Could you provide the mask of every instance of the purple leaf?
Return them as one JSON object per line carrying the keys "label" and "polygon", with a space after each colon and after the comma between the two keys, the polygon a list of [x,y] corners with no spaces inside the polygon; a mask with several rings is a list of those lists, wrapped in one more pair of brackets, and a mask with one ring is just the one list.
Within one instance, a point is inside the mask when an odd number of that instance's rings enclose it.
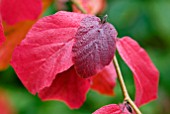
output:
{"label": "purple leaf", "polygon": [[80,26],[75,36],[75,43],[72,50],[73,52],[73,61],[75,64],[75,68],[78,74],[82,77],[86,78],[94,75],[101,71],[106,65],[110,65],[109,64],[113,58],[116,47],[115,46],[117,34],[117,32],[114,27],[110,24],[104,21],[101,22],[99,18],[94,16],[87,16],[81,21]]}

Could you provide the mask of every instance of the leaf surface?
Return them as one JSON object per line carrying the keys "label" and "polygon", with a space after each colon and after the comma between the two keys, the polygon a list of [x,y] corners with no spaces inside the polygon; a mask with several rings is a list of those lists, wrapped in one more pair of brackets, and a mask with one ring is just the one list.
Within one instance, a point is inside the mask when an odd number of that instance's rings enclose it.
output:
{"label": "leaf surface", "polygon": [[2,19],[9,24],[14,24],[20,21],[27,20],[32,20],[37,19],[41,12],[42,8],[42,1],[40,0],[1,0],[0,9],[0,11],[2,15]]}
{"label": "leaf surface", "polygon": [[[9,25],[5,23],[3,23],[4,33],[5,31],[6,40],[0,48],[0,70],[2,70],[6,69],[9,65],[9,63],[11,59],[14,48],[24,39],[29,30],[32,26],[37,20],[32,20],[34,21],[28,20],[20,22],[19,22],[13,25]],[[42,13],[46,10],[49,5],[51,4],[52,0],[42,0],[43,6],[43,11]]]}
{"label": "leaf surface", "polygon": [[[100,13],[105,9],[106,5],[106,0],[76,0],[76,2],[77,2],[86,10],[88,14],[94,14],[95,15]],[[74,12],[78,12],[80,13],[82,12],[78,9],[77,8],[73,3],[73,10]]]}
{"label": "leaf surface", "polygon": [[157,98],[158,89],[159,73],[158,71],[152,62],[148,55],[144,49],[140,47],[138,43],[129,37],[124,37],[120,39],[119,39],[117,43],[117,48],[119,52],[119,53],[123,59],[130,68],[132,71],[134,75],[134,79],[136,88],[135,103],[138,105],[136,106],[140,106],[148,102]]}
{"label": "leaf surface", "polygon": [[1,18],[0,21],[0,47],[1,45],[5,40],[4,32],[3,29],[1,21]]}
{"label": "leaf surface", "polygon": [[34,94],[44,88],[50,86],[56,75],[68,69],[73,65],[72,58],[72,48],[74,41],[73,37],[74,37],[81,20],[87,15],[68,12],[62,12],[62,11],[53,15],[45,17],[39,20],[32,28],[29,32],[26,37],[21,43],[14,51],[12,58],[11,64],[20,79],[25,86],[30,92]]}
{"label": "leaf surface", "polygon": [[120,105],[115,104],[112,104],[104,106],[92,113],[93,114],[132,114],[128,112],[124,106],[124,108]]}
{"label": "leaf surface", "polygon": [[107,66],[100,72],[96,75],[92,77],[92,83],[91,87],[92,89],[97,91],[102,94],[109,95],[113,96],[114,94],[113,90],[116,84],[116,79],[117,75],[115,69],[115,68],[112,62]]}
{"label": "leaf surface", "polygon": [[46,88],[41,91],[40,91],[39,95],[41,99],[46,100],[60,100],[64,102],[69,106],[72,108],[79,108],[84,102],[86,98],[86,94],[88,91],[90,87],[90,80],[79,77],[76,72],[73,66],[70,69],[57,75],[51,86]]}
{"label": "leaf surface", "polygon": [[107,65],[112,61],[116,46],[115,47],[117,33],[115,29],[111,24],[107,23],[101,23],[100,19],[98,17],[92,16],[88,16],[82,20],[79,28],[75,36],[75,42],[73,46],[73,61],[75,65],[75,68],[79,75],[82,77],[86,78],[94,75],[98,73]]}

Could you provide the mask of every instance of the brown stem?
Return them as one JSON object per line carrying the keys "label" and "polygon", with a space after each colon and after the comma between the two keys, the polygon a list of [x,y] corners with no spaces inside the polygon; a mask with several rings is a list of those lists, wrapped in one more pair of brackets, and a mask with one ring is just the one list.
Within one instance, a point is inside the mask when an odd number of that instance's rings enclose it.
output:
{"label": "brown stem", "polygon": [[[118,63],[117,60],[116,56],[114,56],[114,63],[118,77],[118,79],[120,83],[121,89],[124,97],[124,101],[130,102],[129,103],[136,113],[137,114],[142,114],[138,108],[135,104],[131,99],[132,98],[130,98],[125,85],[121,71]],[[71,1],[82,13],[86,14],[87,13],[85,9],[75,0],[71,0]]]}
{"label": "brown stem", "polygon": [[123,78],[118,62],[116,56],[114,56],[114,63],[116,70],[119,82],[120,82],[120,85],[124,98],[125,101],[129,102],[129,103],[136,113],[137,114],[142,114],[138,108],[135,104],[131,99],[129,96],[125,83],[123,79]]}
{"label": "brown stem", "polygon": [[86,14],[87,13],[85,9],[76,1],[78,0],[71,0],[71,1],[82,13]]}

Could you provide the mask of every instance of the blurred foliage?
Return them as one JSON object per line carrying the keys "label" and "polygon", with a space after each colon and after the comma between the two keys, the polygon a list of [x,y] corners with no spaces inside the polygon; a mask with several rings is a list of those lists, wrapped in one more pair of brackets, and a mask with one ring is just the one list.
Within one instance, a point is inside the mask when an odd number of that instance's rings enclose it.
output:
{"label": "blurred foliage", "polygon": [[[169,74],[170,64],[170,1],[166,0],[151,0],[147,1],[143,0],[107,0],[108,2],[107,7],[104,13],[98,16],[101,16],[107,13],[109,17],[108,22],[112,23],[116,28],[119,34],[118,37],[129,36],[136,40],[142,47],[146,49],[154,63],[160,71],[159,96],[157,100],[145,105],[140,108],[144,114],[170,114],[170,78]],[[104,105],[112,103],[121,103],[123,99],[119,84],[117,83],[115,90],[116,96],[112,98],[107,96],[101,95],[91,90],[87,95],[87,100],[81,108],[77,110],[72,110],[68,108],[65,104],[57,101],[51,101],[43,102],[36,96],[31,95],[23,86],[16,75],[11,66],[6,70],[0,72],[0,88],[2,88],[6,91],[10,98],[12,104],[18,114],[89,114]],[[126,85],[131,96],[133,99],[135,90],[134,87],[132,74],[130,70],[117,54],[121,69],[124,76]],[[45,16],[53,14],[57,11],[53,3],[47,10],[44,15]],[[70,3],[68,3],[69,8],[70,10]]]}

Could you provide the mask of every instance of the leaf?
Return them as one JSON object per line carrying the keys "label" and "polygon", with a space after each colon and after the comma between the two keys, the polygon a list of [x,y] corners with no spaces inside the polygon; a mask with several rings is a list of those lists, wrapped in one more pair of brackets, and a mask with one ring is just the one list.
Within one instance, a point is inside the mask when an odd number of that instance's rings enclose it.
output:
{"label": "leaf", "polygon": [[41,91],[40,90],[39,96],[41,99],[46,100],[59,100],[64,102],[69,106],[72,108],[79,108],[84,102],[86,98],[86,94],[88,91],[90,87],[90,83],[88,79],[84,79],[78,76],[73,66],[70,69],[57,75],[55,79],[51,85],[50,87],[47,87]]}
{"label": "leaf", "polygon": [[[106,5],[106,0],[76,0],[76,2],[77,2],[86,10],[88,14],[94,14],[95,15],[100,13],[105,9]],[[78,8],[77,10],[77,8],[73,3],[73,7],[72,5],[73,8],[73,11],[76,12],[82,13],[81,12]]]}
{"label": "leaf", "polygon": [[[4,30],[6,38],[7,38],[3,45],[0,48],[0,70],[3,70],[7,68],[11,59],[14,48],[25,38],[26,34],[28,31],[37,20],[32,21],[28,20],[30,21],[25,21],[19,22],[13,25],[12,26],[5,23],[3,23]],[[43,10],[42,14],[45,11],[52,1],[53,0],[42,0],[43,6]]]}
{"label": "leaf", "polygon": [[122,105],[112,104],[104,106],[92,113],[93,114],[132,114],[128,112],[125,107],[122,107]]}
{"label": "leaf", "polygon": [[1,18],[0,21],[0,47],[1,45],[5,40],[4,32],[3,29],[1,21]]}
{"label": "leaf", "polygon": [[117,44],[117,48],[119,52],[119,53],[123,59],[130,68],[132,71],[134,75],[135,84],[136,88],[136,94],[135,103],[138,105],[136,106],[140,106],[153,100],[157,98],[158,89],[159,73],[155,66],[154,65],[148,55],[144,49],[140,47],[138,43],[129,37],[123,37],[123,38],[118,40]]}
{"label": "leaf", "polygon": [[70,0],[55,0],[56,6],[58,11],[59,9],[59,11],[62,10],[68,10],[67,4],[66,3]]}
{"label": "leaf", "polygon": [[50,86],[52,82],[55,78],[57,74],[62,72],[68,69],[73,65],[72,58],[72,46],[74,41],[73,37],[74,37],[81,20],[87,15],[68,12],[62,12],[62,11],[53,15],[40,19],[32,28],[29,32],[26,37],[21,43],[14,51],[12,58],[11,64],[15,71],[22,82],[29,91],[34,94],[39,91],[46,87]]}
{"label": "leaf", "polygon": [[116,83],[116,79],[117,75],[115,69],[115,68],[112,62],[107,66],[100,72],[96,75],[92,77],[92,83],[91,88],[94,90],[98,91],[99,93],[113,96],[114,95],[113,88],[115,87]]}
{"label": "leaf", "polygon": [[20,21],[27,20],[33,20],[37,19],[41,12],[42,8],[42,1],[40,0],[1,0],[0,9],[0,11],[2,15],[2,19],[5,20],[6,23],[11,24],[11,25],[16,23]]}
{"label": "leaf", "polygon": [[[0,70],[3,70],[7,68],[9,64],[14,48],[18,45],[25,36],[28,31],[31,27],[34,22],[35,21],[28,21],[24,22],[18,23],[14,26],[10,26],[10,27],[6,25],[4,25],[4,29],[6,34],[6,38],[7,38],[3,45],[0,48]],[[9,28],[11,29],[8,29]]]}
{"label": "leaf", "polygon": [[75,68],[78,73],[81,77],[86,78],[94,75],[98,73],[107,65],[112,61],[116,46],[115,48],[115,46],[117,33],[115,29],[111,24],[107,23],[101,23],[100,19],[98,17],[92,16],[88,16],[82,20],[79,28],[75,36],[75,42],[73,46],[73,61],[75,65]]}
{"label": "leaf", "polygon": [[16,114],[14,108],[13,108],[11,103],[9,97],[4,90],[0,89],[0,113],[3,114]]}

